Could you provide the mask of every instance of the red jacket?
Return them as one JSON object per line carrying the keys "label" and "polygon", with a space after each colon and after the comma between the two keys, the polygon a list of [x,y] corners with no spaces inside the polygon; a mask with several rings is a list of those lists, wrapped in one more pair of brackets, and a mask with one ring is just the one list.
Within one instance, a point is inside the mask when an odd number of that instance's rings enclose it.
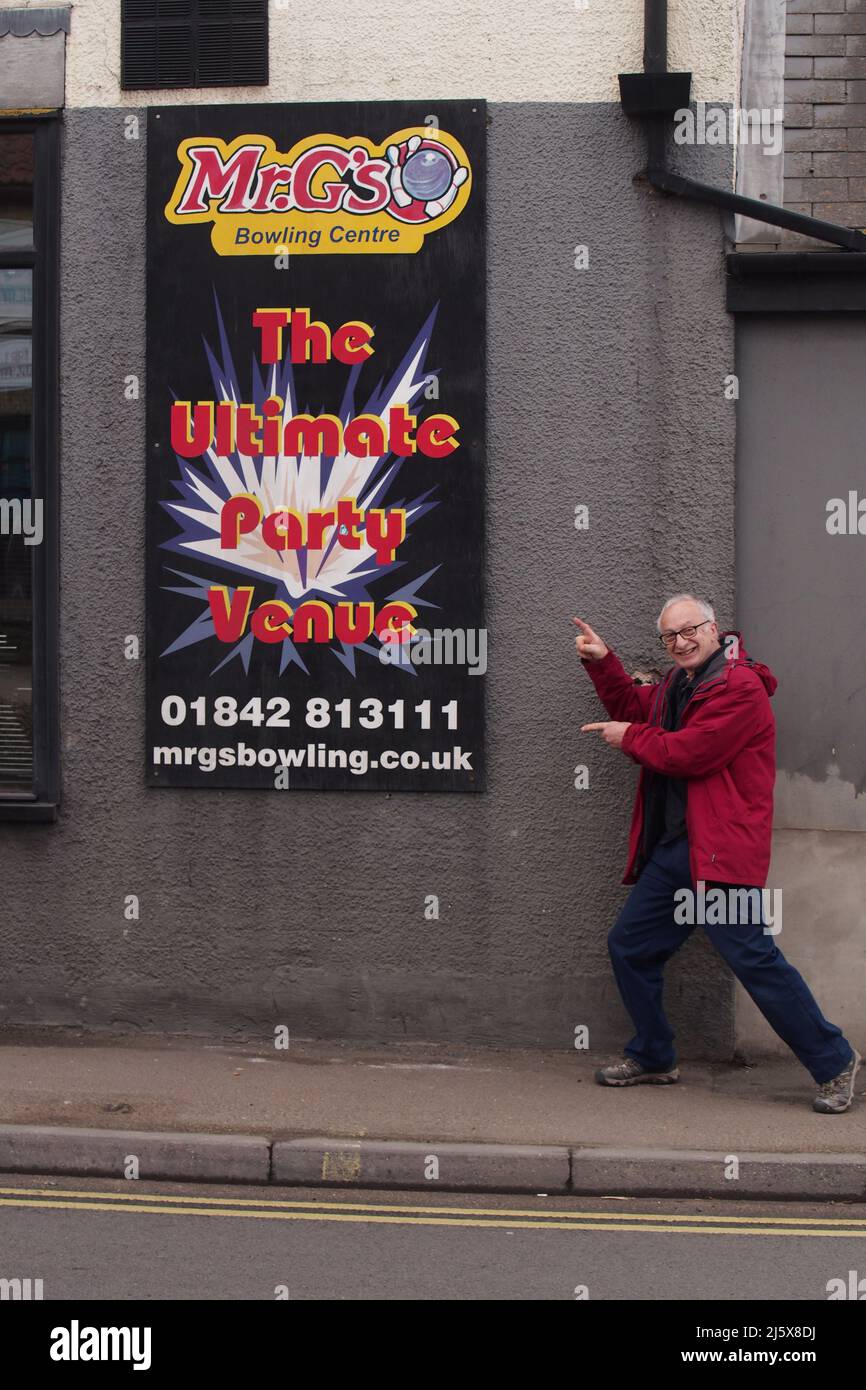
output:
{"label": "red jacket", "polygon": [[582,661],[608,713],[614,721],[630,721],[621,749],[642,767],[630,832],[629,859],[623,883],[634,883],[643,866],[641,847],[647,770],[687,780],[686,821],[693,881],[714,881],[764,887],[770,863],[775,773],[775,721],[769,702],[778,682],[768,667],[747,656],[738,632],[719,636],[737,636],[736,658],[727,660],[721,671],[698,686],[684,710],[680,726],[675,732],[663,729],[663,714],[671,683],[679,668],[673,667],[660,685],[636,686],[612,650],[598,662]]}

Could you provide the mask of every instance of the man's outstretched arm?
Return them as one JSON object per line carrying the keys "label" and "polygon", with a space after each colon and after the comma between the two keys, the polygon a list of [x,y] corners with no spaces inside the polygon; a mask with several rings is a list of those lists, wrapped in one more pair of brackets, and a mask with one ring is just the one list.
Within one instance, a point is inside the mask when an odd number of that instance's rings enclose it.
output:
{"label": "man's outstretched arm", "polygon": [[629,721],[643,721],[647,719],[656,687],[635,685],[615,653],[611,651],[598,634],[584,621],[576,617],[572,621],[581,630],[576,638],[576,650],[605,708],[614,720]]}

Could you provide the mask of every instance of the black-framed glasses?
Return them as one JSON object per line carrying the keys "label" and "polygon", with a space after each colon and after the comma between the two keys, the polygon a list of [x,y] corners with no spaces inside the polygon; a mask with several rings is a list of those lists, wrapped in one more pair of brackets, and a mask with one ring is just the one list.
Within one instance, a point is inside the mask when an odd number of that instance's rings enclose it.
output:
{"label": "black-framed glasses", "polygon": [[696,625],[690,625],[676,631],[666,632],[659,635],[659,640],[665,648],[671,648],[675,645],[677,637],[681,637],[687,640],[691,640],[696,634],[699,628],[715,620],[710,619],[702,622]]}

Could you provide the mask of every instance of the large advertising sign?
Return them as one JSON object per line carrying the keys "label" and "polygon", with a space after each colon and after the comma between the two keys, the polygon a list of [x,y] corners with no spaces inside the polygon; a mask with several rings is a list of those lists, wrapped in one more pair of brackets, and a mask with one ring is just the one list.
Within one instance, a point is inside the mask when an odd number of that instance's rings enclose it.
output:
{"label": "large advertising sign", "polygon": [[147,298],[147,774],[149,785],[276,789],[480,790],[484,781],[484,692],[487,651],[483,587],[485,431],[485,105],[480,100],[420,105],[404,103],[211,106],[151,109],[148,114]]}

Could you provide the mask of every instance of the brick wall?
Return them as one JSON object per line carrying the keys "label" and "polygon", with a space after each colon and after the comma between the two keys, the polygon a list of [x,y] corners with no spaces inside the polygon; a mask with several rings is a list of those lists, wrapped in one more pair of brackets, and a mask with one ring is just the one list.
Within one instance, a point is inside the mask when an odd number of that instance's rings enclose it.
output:
{"label": "brick wall", "polygon": [[788,208],[848,226],[866,228],[866,0],[787,0],[785,79],[784,203]]}

